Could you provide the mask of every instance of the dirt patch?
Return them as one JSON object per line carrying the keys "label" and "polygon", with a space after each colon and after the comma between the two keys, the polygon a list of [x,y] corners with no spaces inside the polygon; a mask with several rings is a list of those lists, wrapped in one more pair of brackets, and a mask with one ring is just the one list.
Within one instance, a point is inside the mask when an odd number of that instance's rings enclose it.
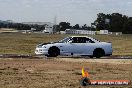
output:
{"label": "dirt patch", "polygon": [[[3,58],[5,59],[0,59],[0,88],[82,88],[79,83],[79,81],[81,78],[81,69],[83,66],[89,71],[90,75],[90,79],[94,80],[95,79],[123,79],[132,80],[132,64],[129,64],[126,59],[125,62],[128,64],[121,64],[123,63],[118,64],[114,63],[101,63],[95,60],[94,59],[92,63],[92,60],[78,59],[64,58],[46,59],[7,59]],[[127,85],[129,86],[116,86],[116,88],[121,87],[123,87],[130,88],[132,85]],[[103,88],[115,88],[114,86],[103,86]],[[95,87],[102,88],[102,86],[101,86],[97,86]],[[119,61],[114,60],[117,62]],[[92,88],[92,85],[91,87],[88,88]],[[101,62],[103,61],[101,60],[100,60]]]}

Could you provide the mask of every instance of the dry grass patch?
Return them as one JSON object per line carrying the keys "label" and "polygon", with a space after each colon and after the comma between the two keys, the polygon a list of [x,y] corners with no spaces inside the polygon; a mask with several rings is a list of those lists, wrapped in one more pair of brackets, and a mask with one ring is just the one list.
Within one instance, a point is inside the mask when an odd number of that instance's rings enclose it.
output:
{"label": "dry grass patch", "polygon": [[[132,68],[131,70],[132,65],[130,64],[115,64],[97,63],[85,62],[81,63],[79,62],[61,61],[53,59],[49,60],[43,59],[35,60],[37,59],[17,59],[7,60],[1,59],[0,62],[0,88],[82,88],[79,83],[79,81],[81,78],[81,69],[83,66],[89,71],[90,77],[91,80],[102,79],[110,80],[111,79],[121,79],[132,80]],[[119,88],[123,87],[130,88],[132,85],[127,85],[129,86],[103,86],[103,88],[107,88],[114,87]],[[96,88],[102,88],[102,86],[96,86]],[[92,86],[88,88],[93,88]]]}

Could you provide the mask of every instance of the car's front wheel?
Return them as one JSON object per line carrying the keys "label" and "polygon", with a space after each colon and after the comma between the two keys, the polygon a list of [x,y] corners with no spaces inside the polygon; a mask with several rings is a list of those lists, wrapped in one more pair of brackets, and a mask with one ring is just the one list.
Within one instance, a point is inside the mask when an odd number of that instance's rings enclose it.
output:
{"label": "car's front wheel", "polygon": [[48,51],[48,53],[49,55],[47,56],[52,57],[57,57],[60,53],[60,52],[59,48],[55,47],[51,47]]}
{"label": "car's front wheel", "polygon": [[103,49],[99,48],[98,48],[94,50],[93,55],[94,57],[99,58],[105,55],[105,53]]}

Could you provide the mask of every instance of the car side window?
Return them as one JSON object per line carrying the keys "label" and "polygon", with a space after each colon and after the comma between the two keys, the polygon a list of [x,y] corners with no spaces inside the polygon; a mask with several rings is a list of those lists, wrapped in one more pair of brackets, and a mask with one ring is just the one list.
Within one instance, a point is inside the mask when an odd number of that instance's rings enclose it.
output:
{"label": "car side window", "polygon": [[86,38],[86,43],[95,43],[95,42],[88,38]]}
{"label": "car side window", "polygon": [[74,37],[72,41],[72,43],[86,43],[86,38],[84,37]]}

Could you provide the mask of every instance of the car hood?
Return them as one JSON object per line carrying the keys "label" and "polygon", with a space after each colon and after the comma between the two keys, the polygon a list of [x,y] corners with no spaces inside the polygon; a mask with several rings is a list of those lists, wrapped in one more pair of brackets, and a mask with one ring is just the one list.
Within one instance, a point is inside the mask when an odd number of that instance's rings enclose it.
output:
{"label": "car hood", "polygon": [[50,44],[54,44],[54,42],[49,42],[47,43],[41,43],[36,46],[37,47],[42,47],[44,45]]}

